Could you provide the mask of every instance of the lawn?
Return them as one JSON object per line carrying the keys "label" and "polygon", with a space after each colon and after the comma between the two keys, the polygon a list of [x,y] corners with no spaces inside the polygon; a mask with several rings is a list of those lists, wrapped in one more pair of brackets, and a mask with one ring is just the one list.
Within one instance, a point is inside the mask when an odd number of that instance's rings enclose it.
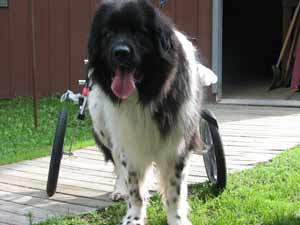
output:
{"label": "lawn", "polygon": [[[191,208],[190,219],[194,225],[300,225],[300,148],[295,148],[284,153],[270,162],[259,165],[253,169],[229,175],[227,187],[221,194],[207,183],[194,186],[190,188],[190,194],[189,198]],[[84,216],[70,217],[59,219],[49,220],[38,225],[115,225],[119,223],[127,207],[123,204],[115,204],[98,212],[93,212]],[[148,221],[147,225],[166,225],[166,216],[161,203],[159,196],[155,195],[152,199],[148,212]]]}
{"label": "lawn", "polygon": [[[38,110],[38,127],[36,130],[33,125],[33,104],[31,98],[19,98],[12,100],[0,100],[0,135],[1,139],[0,144],[0,165],[39,157],[50,154],[56,125],[58,111],[65,106],[69,111],[68,127],[66,137],[66,148],[67,150],[70,143],[72,131],[72,128],[76,126],[77,122],[75,119],[79,107],[69,102],[61,103],[58,97],[51,97],[49,98],[43,98],[39,99]],[[86,121],[82,122],[78,130],[75,134],[74,143],[74,148],[79,148],[85,146],[94,144],[91,133],[91,122],[88,115]]]}

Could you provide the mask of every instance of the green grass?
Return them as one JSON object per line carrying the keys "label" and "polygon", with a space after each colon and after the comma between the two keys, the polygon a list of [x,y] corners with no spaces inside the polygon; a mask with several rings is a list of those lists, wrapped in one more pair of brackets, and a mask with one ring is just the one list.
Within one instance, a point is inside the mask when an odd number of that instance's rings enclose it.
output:
{"label": "green grass", "polygon": [[[207,183],[191,187],[189,200],[191,208],[190,219],[194,225],[300,225],[300,148],[295,148],[284,153],[280,156],[268,163],[259,165],[253,169],[231,175],[229,175],[228,181],[228,185],[224,192],[219,193]],[[40,225],[115,225],[119,223],[126,210],[125,204],[115,204],[98,212],[93,212],[84,216],[70,217],[51,220],[38,224]],[[148,209],[148,221],[147,225],[167,225],[166,220],[166,215],[159,197],[154,196]]]}
{"label": "green grass", "polygon": [[[1,139],[0,144],[0,165],[10,163],[17,162],[22,160],[33,159],[39,157],[48,155],[51,151],[52,144],[59,110],[65,107],[69,110],[69,115],[67,131],[65,142],[67,150],[70,143],[73,127],[75,127],[77,123],[76,117],[78,110],[78,105],[69,102],[61,103],[57,97],[39,99],[38,106],[38,127],[36,130],[33,125],[33,104],[31,98],[19,98],[12,100],[0,100],[0,135]],[[94,144],[91,133],[91,122],[88,115],[86,120],[82,122],[74,139],[74,149]]]}

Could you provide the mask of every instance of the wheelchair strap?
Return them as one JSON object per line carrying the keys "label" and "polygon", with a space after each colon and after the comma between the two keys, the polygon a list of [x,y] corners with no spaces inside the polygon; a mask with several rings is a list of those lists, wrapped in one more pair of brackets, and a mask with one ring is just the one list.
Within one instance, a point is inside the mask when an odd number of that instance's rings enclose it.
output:
{"label": "wheelchair strap", "polygon": [[217,120],[208,114],[204,111],[201,112],[201,117],[204,119],[209,123],[213,125],[217,128],[219,128],[218,125]]}

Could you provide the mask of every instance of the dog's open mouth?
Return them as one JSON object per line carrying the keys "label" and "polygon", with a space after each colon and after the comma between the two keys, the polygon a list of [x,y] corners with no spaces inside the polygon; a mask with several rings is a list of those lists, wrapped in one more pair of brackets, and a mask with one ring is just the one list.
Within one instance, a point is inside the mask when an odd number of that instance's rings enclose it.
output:
{"label": "dog's open mouth", "polygon": [[112,82],[111,89],[116,96],[121,99],[124,100],[128,99],[134,92],[136,90],[135,79],[135,69],[133,70],[129,70],[125,68],[121,67],[117,67],[117,68],[114,73],[114,76]]}

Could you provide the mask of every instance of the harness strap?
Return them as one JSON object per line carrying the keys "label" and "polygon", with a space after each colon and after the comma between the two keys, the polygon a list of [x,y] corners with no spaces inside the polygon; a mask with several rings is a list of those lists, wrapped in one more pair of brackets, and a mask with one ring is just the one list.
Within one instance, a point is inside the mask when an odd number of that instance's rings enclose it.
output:
{"label": "harness strap", "polygon": [[211,116],[204,111],[201,112],[201,117],[207,121],[209,123],[213,125],[217,128],[218,128],[218,124],[216,119]]}

